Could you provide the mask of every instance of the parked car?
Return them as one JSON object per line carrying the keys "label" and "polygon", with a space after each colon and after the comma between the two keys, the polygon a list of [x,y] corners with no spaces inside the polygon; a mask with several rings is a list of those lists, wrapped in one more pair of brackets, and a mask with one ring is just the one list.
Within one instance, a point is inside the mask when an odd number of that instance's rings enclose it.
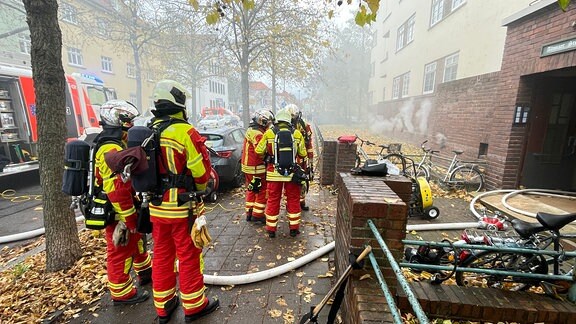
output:
{"label": "parked car", "polygon": [[206,138],[206,145],[218,154],[211,153],[211,162],[219,177],[220,183],[228,183],[235,187],[241,187],[244,183],[244,175],[241,169],[241,156],[245,132],[243,128],[237,127],[222,127],[210,129],[199,129],[200,135]]}
{"label": "parked car", "polygon": [[198,122],[198,128],[201,129],[207,129],[224,127],[226,124],[226,120],[220,116],[218,115],[209,115],[204,118]]}
{"label": "parked car", "polygon": [[241,126],[240,124],[241,118],[235,115],[225,115],[221,117],[225,120],[225,124],[231,126]]}

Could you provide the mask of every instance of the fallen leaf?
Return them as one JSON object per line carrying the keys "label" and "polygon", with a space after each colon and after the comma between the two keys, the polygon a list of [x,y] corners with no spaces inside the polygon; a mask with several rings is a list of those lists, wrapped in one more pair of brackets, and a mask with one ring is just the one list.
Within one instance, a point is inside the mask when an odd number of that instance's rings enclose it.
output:
{"label": "fallen leaf", "polygon": [[373,279],[372,278],[370,274],[366,274],[362,276],[361,276],[359,280]]}
{"label": "fallen leaf", "polygon": [[281,316],[282,316],[282,311],[275,309],[271,309],[273,310],[269,310],[268,313],[269,314],[271,318],[277,318]]}
{"label": "fallen leaf", "polygon": [[287,306],[287,304],[284,298],[282,297],[281,297],[277,299],[276,302],[279,306]]}

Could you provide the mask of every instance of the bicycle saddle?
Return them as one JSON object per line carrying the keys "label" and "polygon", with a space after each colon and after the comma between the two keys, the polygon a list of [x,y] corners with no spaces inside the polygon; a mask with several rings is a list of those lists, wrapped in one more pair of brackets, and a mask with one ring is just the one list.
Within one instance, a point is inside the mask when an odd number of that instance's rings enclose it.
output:
{"label": "bicycle saddle", "polygon": [[459,155],[465,152],[461,150],[453,150],[452,152],[456,154],[457,155]]}
{"label": "bicycle saddle", "polygon": [[514,229],[520,236],[522,238],[526,239],[530,237],[532,235],[536,233],[541,232],[547,229],[544,225],[538,223],[534,223],[528,222],[518,219],[513,219],[511,222]]}
{"label": "bicycle saddle", "polygon": [[576,213],[566,214],[561,215],[545,213],[543,212],[538,212],[536,216],[537,220],[548,229],[553,230],[560,230],[561,228],[575,220],[576,220]]}

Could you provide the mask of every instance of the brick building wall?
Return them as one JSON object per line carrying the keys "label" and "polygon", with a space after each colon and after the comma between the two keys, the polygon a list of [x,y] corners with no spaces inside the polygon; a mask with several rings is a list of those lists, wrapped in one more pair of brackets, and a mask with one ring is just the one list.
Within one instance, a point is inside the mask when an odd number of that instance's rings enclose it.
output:
{"label": "brick building wall", "polygon": [[319,170],[320,178],[320,185],[330,185],[334,183],[335,172],[336,166],[337,140],[324,140],[323,143],[323,151],[320,157],[320,166]]}

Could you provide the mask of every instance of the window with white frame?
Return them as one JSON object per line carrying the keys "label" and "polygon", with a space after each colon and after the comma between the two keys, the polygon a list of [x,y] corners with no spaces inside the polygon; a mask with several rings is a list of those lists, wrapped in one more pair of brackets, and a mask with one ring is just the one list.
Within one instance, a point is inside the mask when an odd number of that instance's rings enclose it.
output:
{"label": "window with white frame", "polygon": [[131,63],[127,63],[127,70],[126,68],[127,73],[127,77],[134,78],[136,77],[135,65]]}
{"label": "window with white frame", "polygon": [[61,9],[61,20],[72,24],[77,24],[77,9],[72,5],[68,3],[62,3],[60,7]]}
{"label": "window with white frame", "polygon": [[459,7],[467,1],[465,0],[452,0],[451,11],[453,11]]}
{"label": "window with white frame", "polygon": [[394,78],[393,81],[392,99],[398,99],[400,96],[400,92],[401,76]]}
{"label": "window with white frame", "polygon": [[432,3],[430,26],[434,26],[437,23],[443,19],[444,13],[444,0],[433,0]]}
{"label": "window with white frame", "polygon": [[406,73],[402,76],[402,93],[401,95],[403,98],[408,96],[409,87],[410,79],[410,72]]}
{"label": "window with white frame", "polygon": [[406,24],[406,44],[407,44],[411,43],[414,39],[415,18],[415,15],[412,15],[408,20]]}
{"label": "window with white frame", "polygon": [[446,57],[445,62],[443,81],[444,82],[455,80],[457,76],[459,54],[457,53]]}
{"label": "window with white frame", "polygon": [[398,28],[396,48],[397,52],[398,51],[403,48],[414,40],[415,15],[414,14]]}
{"label": "window with white frame", "polygon": [[68,61],[70,65],[79,66],[83,66],[83,59],[82,52],[80,49],[72,47],[68,47],[67,49]]}
{"label": "window with white frame", "polygon": [[404,47],[405,30],[405,26],[403,25],[398,28],[397,34],[396,51],[398,51]]}
{"label": "window with white frame", "polygon": [[31,52],[31,43],[30,36],[25,34],[20,34],[19,37],[19,42],[20,52],[23,54],[30,54]]}
{"label": "window with white frame", "polygon": [[433,63],[428,64],[425,66],[424,77],[424,84],[423,93],[426,94],[434,92],[435,84],[435,80],[437,63],[433,61]]}
{"label": "window with white frame", "polygon": [[103,20],[99,20],[97,23],[97,34],[105,38],[110,36],[110,30],[109,32],[108,22]]}
{"label": "window with white frame", "polygon": [[104,56],[101,56],[101,62],[102,72],[106,72],[111,73],[113,72],[112,67],[112,58]]}

